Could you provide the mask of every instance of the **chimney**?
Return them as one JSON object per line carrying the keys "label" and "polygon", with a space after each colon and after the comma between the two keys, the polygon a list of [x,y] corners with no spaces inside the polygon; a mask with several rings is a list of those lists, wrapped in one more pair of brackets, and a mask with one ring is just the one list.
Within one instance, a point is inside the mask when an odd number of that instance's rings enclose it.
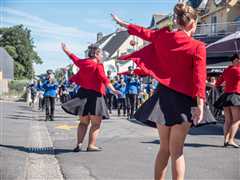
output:
{"label": "chimney", "polygon": [[100,41],[103,37],[103,33],[102,32],[98,32],[100,33],[97,33],[97,42]]}

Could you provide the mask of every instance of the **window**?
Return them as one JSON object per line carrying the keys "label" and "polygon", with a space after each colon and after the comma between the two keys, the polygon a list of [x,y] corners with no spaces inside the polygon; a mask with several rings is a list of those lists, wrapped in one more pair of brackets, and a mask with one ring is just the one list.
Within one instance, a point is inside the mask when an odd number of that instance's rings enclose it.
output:
{"label": "window", "polygon": [[215,34],[217,31],[217,16],[212,16],[211,19],[211,33]]}
{"label": "window", "polygon": [[235,19],[236,25],[236,31],[240,31],[240,16]]}

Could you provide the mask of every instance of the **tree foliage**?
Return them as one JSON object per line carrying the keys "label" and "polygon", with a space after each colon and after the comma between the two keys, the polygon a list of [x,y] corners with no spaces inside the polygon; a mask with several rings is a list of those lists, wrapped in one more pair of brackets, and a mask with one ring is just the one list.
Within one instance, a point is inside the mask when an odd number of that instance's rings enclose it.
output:
{"label": "tree foliage", "polygon": [[60,82],[64,81],[65,73],[63,68],[58,68],[60,69],[56,69],[54,73],[55,75],[55,79],[59,82]]}
{"label": "tree foliage", "polygon": [[31,31],[22,25],[13,26],[13,27],[5,28],[0,28],[0,46],[5,48],[6,50],[9,54],[14,60],[14,75],[15,79],[22,79],[26,78],[30,79],[33,78],[34,74],[33,63],[40,64],[43,62],[34,49],[34,43],[32,38],[31,37]]}

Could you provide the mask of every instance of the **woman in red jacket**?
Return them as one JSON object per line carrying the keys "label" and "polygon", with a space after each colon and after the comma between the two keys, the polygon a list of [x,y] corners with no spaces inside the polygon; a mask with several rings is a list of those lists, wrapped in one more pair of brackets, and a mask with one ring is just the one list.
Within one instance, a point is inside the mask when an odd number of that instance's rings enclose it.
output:
{"label": "woman in red jacket", "polygon": [[69,101],[63,104],[62,107],[66,112],[71,114],[80,116],[80,122],[78,127],[77,136],[77,145],[73,152],[77,152],[81,150],[83,141],[88,128],[89,123],[91,122],[91,127],[89,133],[89,141],[87,151],[99,151],[102,149],[96,146],[96,139],[98,134],[99,134],[102,117],[105,118],[109,118],[108,111],[103,97],[105,94],[105,86],[109,87],[116,95],[119,92],[114,88],[105,74],[104,69],[102,62],[102,52],[99,48],[94,46],[90,46],[88,50],[88,58],[84,59],[80,59],[69,51],[66,47],[66,45],[62,43],[62,48],[65,53],[72,59],[75,65],[79,67],[78,73],[72,76],[70,80],[74,82],[80,86],[79,90],[76,97]]}
{"label": "woman in red jacket", "polygon": [[231,146],[237,148],[240,146],[236,144],[234,140],[235,137],[240,125],[240,58],[238,54],[234,54],[230,59],[232,61],[232,65],[225,69],[222,76],[219,77],[216,83],[217,88],[218,87],[222,85],[225,81],[224,93],[214,104],[216,108],[224,109],[225,122],[224,123],[224,146]]}
{"label": "woman in red jacket", "polygon": [[196,40],[191,37],[196,30],[197,22],[197,14],[193,8],[183,3],[180,3],[175,6],[174,10],[178,29],[174,32],[168,27],[156,30],[147,29],[133,24],[129,24],[112,14],[113,19],[121,26],[125,27],[131,35],[135,35],[152,43],[142,49],[127,56],[121,57],[121,59],[132,59],[141,69],[147,69],[152,76],[159,81],[160,85],[159,101],[161,117],[156,123],[159,131],[161,145],[155,163],[155,180],[164,179],[167,170],[167,166],[169,158],[171,155],[172,169],[172,178],[177,180],[184,179],[185,169],[185,163],[183,153],[184,142],[189,129],[192,124],[197,125],[202,120],[205,95],[206,82],[206,50],[205,45],[201,42]]}

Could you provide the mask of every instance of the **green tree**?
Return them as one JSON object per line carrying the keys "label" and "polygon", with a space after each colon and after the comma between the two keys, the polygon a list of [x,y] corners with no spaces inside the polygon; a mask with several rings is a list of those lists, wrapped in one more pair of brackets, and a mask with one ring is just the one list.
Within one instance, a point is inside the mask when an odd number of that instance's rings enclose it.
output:
{"label": "green tree", "polygon": [[34,49],[34,43],[32,38],[31,37],[31,31],[23,26],[24,25],[18,25],[13,27],[5,28],[0,28],[0,46],[5,48],[6,50],[14,60],[14,75],[15,79],[23,79],[27,78],[29,79],[33,78],[34,74],[33,63],[40,64],[43,62]]}
{"label": "green tree", "polygon": [[63,68],[59,68],[55,70],[54,75],[55,73],[55,78],[58,82],[62,82],[64,79],[64,69]]}

